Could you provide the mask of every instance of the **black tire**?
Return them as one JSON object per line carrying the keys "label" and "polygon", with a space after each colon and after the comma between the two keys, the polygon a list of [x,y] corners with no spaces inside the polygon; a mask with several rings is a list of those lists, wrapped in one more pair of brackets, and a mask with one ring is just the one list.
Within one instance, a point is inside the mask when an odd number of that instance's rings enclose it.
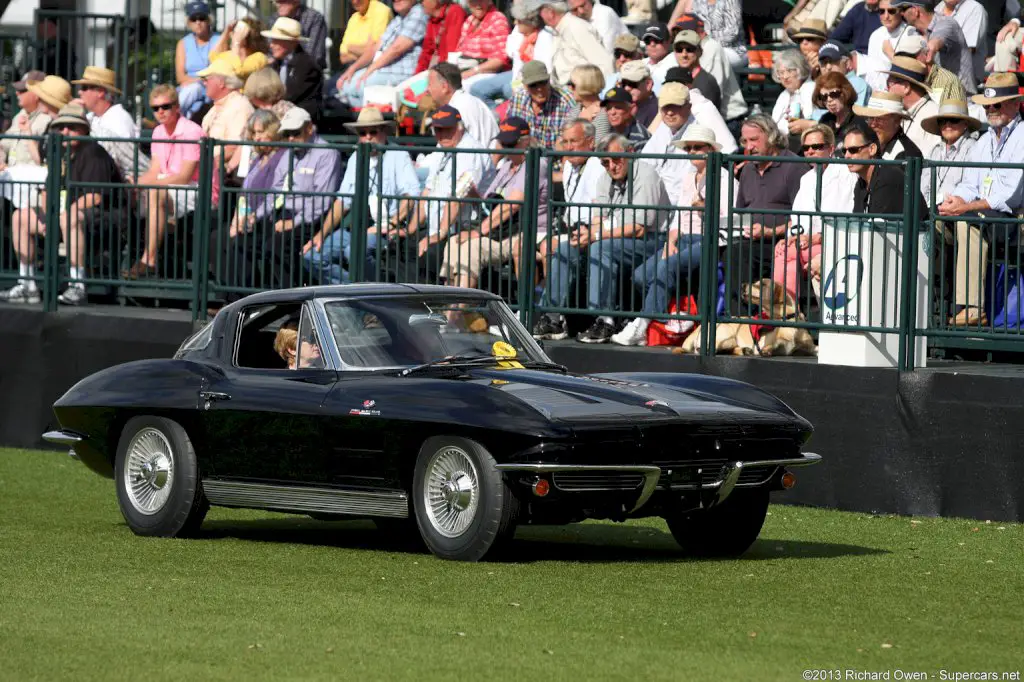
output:
{"label": "black tire", "polygon": [[[130,419],[124,427],[118,445],[115,463],[115,481],[119,506],[129,528],[139,536],[186,537],[197,533],[209,508],[209,504],[202,491],[198,465],[192,444],[182,426],[170,419],[153,416],[141,416]],[[170,474],[161,487],[159,474],[151,473],[164,464],[165,459],[170,465]],[[137,445],[139,452],[149,451],[156,453],[152,459],[147,460],[144,455],[131,456],[130,449]],[[127,476],[135,475],[139,487],[129,490],[125,471],[130,468]],[[148,489],[142,484],[146,476],[150,476]],[[147,471],[144,467],[146,461],[151,465]],[[149,494],[155,495],[147,500]]]}
{"label": "black tire", "polygon": [[766,488],[736,490],[720,505],[705,510],[693,510],[666,517],[667,524],[673,536],[687,554],[702,557],[734,557],[742,555],[756,540],[764,523],[769,503],[769,493]]}
{"label": "black tire", "polygon": [[[496,554],[510,542],[514,536],[519,507],[518,500],[506,484],[491,454],[478,443],[464,438],[449,436],[428,438],[421,447],[415,466],[412,493],[416,521],[423,540],[429,550],[440,558],[465,561],[477,561]],[[427,485],[428,469],[444,468],[443,457],[450,457],[449,461],[467,464],[467,472],[455,466],[455,471],[461,471],[466,475],[449,477],[450,484],[461,483],[474,489],[468,495],[463,491],[462,498],[453,502],[459,513],[456,522],[447,526],[438,516],[439,512],[427,504],[427,497],[431,490]],[[435,498],[438,505],[444,504],[440,498]]]}

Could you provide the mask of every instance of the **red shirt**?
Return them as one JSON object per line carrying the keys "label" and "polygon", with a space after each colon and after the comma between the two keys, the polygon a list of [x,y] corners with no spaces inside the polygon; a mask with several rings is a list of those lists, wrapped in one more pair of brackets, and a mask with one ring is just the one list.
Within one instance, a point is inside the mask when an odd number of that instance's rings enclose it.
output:
{"label": "red shirt", "polygon": [[439,62],[447,61],[449,51],[455,51],[462,34],[462,27],[465,21],[466,13],[462,6],[456,2],[450,2],[441,17],[430,17],[422,45],[422,49],[416,69],[416,73],[423,72],[431,66],[432,57],[436,54]]}
{"label": "red shirt", "polygon": [[505,51],[506,44],[510,29],[507,18],[493,6],[480,22],[473,15],[468,14],[462,29],[462,34],[458,47],[463,56],[487,60],[492,59],[500,59],[507,69],[510,65],[510,61]]}

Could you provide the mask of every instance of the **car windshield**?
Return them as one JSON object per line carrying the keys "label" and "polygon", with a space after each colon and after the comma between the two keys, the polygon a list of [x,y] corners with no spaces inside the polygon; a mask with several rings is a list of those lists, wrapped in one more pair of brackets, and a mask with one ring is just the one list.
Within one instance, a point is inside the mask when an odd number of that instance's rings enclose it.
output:
{"label": "car windshield", "polygon": [[372,368],[405,367],[440,361],[455,356],[462,358],[495,356],[513,358],[520,362],[546,363],[550,361],[507,306],[501,300],[432,295],[416,297],[373,297],[325,302],[325,310],[341,359],[348,368]]}

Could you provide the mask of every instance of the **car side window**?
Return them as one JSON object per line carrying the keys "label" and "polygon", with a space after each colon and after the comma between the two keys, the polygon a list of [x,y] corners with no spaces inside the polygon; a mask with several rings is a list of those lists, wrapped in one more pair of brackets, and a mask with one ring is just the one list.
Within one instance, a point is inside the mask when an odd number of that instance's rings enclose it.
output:
{"label": "car side window", "polygon": [[298,330],[302,306],[300,302],[289,304],[271,304],[251,307],[244,310],[240,314],[235,352],[235,365],[241,368],[258,369],[274,369],[287,370],[295,363],[298,341]]}
{"label": "car side window", "polygon": [[320,342],[311,318],[309,307],[305,306],[302,310],[299,326],[295,368],[323,369],[325,365],[322,355]]}

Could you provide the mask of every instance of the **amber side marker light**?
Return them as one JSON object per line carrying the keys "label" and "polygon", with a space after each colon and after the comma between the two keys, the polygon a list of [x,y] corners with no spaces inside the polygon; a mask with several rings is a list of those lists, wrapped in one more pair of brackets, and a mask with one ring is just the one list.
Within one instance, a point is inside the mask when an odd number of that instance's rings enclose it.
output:
{"label": "amber side marker light", "polygon": [[781,482],[783,488],[788,490],[794,487],[796,483],[796,478],[794,474],[790,472],[786,472],[782,477]]}
{"label": "amber side marker light", "polygon": [[550,483],[545,479],[539,479],[532,484],[532,490],[535,496],[542,497],[546,496],[550,491]]}

